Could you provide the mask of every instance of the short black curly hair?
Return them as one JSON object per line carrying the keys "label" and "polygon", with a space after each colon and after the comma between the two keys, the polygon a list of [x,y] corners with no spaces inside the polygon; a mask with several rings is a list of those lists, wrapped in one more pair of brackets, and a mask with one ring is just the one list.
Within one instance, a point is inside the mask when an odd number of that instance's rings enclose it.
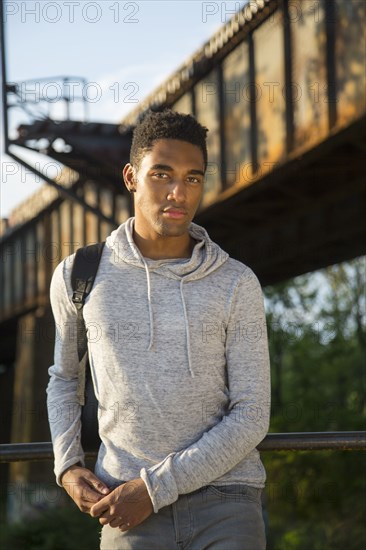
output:
{"label": "short black curly hair", "polygon": [[138,169],[142,158],[146,152],[151,150],[155,141],[159,139],[176,139],[188,142],[199,147],[203,154],[205,171],[208,163],[206,136],[208,129],[200,124],[192,115],[175,112],[170,107],[158,112],[151,110],[147,111],[134,129],[132,143],[130,151],[130,163]]}

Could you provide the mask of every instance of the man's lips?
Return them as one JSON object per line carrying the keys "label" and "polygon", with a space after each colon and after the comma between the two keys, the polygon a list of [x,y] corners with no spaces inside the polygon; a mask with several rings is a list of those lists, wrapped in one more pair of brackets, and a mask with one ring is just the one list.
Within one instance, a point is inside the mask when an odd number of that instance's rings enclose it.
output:
{"label": "man's lips", "polygon": [[163,211],[163,212],[167,217],[176,218],[180,218],[186,216],[187,212],[185,210],[177,208],[169,208]]}

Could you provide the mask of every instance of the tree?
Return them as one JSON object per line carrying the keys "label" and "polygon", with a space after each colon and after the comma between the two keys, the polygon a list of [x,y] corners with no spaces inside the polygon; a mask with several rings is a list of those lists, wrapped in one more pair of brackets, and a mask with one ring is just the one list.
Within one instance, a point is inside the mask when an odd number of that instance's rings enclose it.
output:
{"label": "tree", "polygon": [[[270,432],[359,430],[365,429],[364,377],[365,373],[365,285],[366,279],[365,256],[346,263],[332,266],[313,274],[308,274],[265,289],[266,307],[272,375],[272,412]],[[362,519],[366,509],[366,482],[362,452],[334,451],[305,451],[301,452],[262,453],[267,472],[267,494],[269,518],[269,547],[278,550],[295,550],[334,548],[358,549],[366,545],[366,531]]]}

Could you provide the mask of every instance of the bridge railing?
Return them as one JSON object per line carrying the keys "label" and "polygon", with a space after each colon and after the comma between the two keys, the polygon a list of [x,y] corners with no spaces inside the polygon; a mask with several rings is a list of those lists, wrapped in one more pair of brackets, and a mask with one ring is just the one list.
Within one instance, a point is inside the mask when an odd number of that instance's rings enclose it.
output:
{"label": "bridge railing", "polygon": [[[359,451],[366,450],[366,431],[334,431],[330,432],[300,432],[278,433],[269,433],[256,448],[260,451],[304,451],[309,450],[313,451],[326,450],[355,451]],[[32,442],[28,443],[12,443],[0,444],[0,463],[8,463],[22,461],[32,461],[53,460],[53,450],[51,442]],[[97,450],[84,453],[87,458],[95,458],[97,455]]]}

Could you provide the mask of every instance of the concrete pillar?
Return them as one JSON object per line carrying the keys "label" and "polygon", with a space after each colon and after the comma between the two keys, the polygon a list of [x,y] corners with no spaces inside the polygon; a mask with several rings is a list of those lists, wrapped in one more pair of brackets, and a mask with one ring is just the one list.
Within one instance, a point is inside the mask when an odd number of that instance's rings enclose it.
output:
{"label": "concrete pillar", "polygon": [[[48,382],[48,367],[53,364],[54,339],[54,322],[50,306],[39,308],[35,311],[21,317],[18,322],[14,379],[13,412],[12,416],[11,443],[51,441],[48,422],[46,402],[46,389]],[[8,518],[10,522],[18,520],[25,516],[37,515],[37,510],[41,510],[45,507],[56,506],[63,503],[66,497],[65,491],[56,485],[55,480],[52,461],[16,462],[10,465],[8,488]]]}

